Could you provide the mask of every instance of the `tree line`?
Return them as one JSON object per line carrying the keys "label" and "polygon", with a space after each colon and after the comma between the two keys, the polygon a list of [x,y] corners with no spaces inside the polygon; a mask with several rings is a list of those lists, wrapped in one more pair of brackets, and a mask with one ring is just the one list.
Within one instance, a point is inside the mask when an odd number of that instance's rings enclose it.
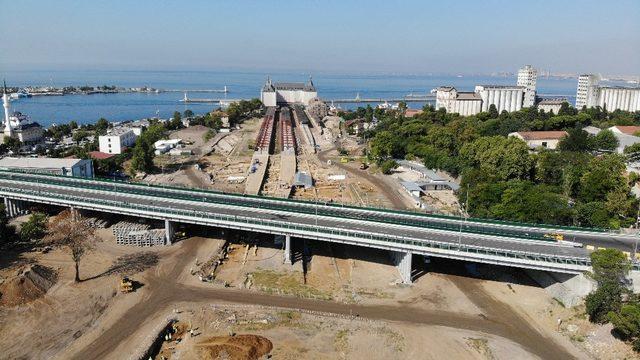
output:
{"label": "tree line", "polygon": [[[518,221],[611,228],[628,226],[634,223],[638,202],[630,193],[633,182],[625,176],[625,157],[611,152],[618,146],[617,140],[610,131],[604,130],[594,137],[582,129],[589,125],[604,128],[614,125],[640,125],[640,112],[632,113],[621,111],[610,112],[601,108],[577,110],[565,103],[558,113],[539,111],[535,108],[526,108],[516,112],[497,112],[494,105],[489,110],[470,117],[447,113],[444,109],[437,110],[430,106],[425,106],[422,113],[412,118],[405,118],[402,111],[375,112],[362,108],[361,113],[372,113],[378,120],[377,126],[363,135],[369,138],[369,157],[380,165],[390,166],[391,159],[418,159],[428,168],[444,170],[461,180],[460,200],[463,204],[468,190],[469,200],[465,207],[472,216]],[[507,135],[512,131],[565,130],[569,135],[561,140],[557,150],[544,150],[532,152],[524,141]]]}

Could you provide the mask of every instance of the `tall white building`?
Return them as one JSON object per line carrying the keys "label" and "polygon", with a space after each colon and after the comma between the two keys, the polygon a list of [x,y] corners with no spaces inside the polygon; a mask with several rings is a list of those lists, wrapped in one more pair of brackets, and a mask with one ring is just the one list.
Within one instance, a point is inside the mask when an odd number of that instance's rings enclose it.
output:
{"label": "tall white building", "polygon": [[597,87],[601,78],[597,75],[591,74],[583,74],[578,76],[578,83],[576,97],[576,108],[581,110],[584,106],[589,107],[593,107],[597,102]]}
{"label": "tall white building", "polygon": [[272,83],[270,78],[268,78],[261,91],[261,100],[265,106],[275,106],[279,104],[297,104],[308,105],[311,100],[317,97],[317,91],[310,77],[308,83]]}
{"label": "tall white building", "polygon": [[536,98],[537,71],[537,70],[530,65],[526,65],[518,71],[517,86],[525,87],[525,92],[523,102],[523,107],[530,107],[534,106]]}
{"label": "tall white building", "polygon": [[595,75],[579,75],[576,99],[576,108],[580,109],[585,106],[588,108],[599,106],[608,110],[608,111],[621,110],[634,112],[635,111],[640,111],[640,88],[635,88],[616,86],[603,86],[599,85],[599,77]]}
{"label": "tall white building", "polygon": [[106,134],[108,135],[99,136],[99,151],[103,153],[112,154],[121,154],[125,149],[125,148],[133,146],[137,137],[133,130],[125,127],[113,129]]}
{"label": "tall white building", "polygon": [[524,95],[527,88],[520,86],[488,85],[477,85],[475,88],[475,93],[479,94],[482,99],[482,111],[488,111],[491,105],[495,105],[499,113],[505,110],[508,112],[519,111],[523,106]]}

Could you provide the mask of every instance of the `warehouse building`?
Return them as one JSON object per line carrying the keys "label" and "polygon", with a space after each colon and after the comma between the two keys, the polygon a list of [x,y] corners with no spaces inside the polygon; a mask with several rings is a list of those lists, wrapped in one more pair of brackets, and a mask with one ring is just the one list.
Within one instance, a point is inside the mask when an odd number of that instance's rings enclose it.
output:
{"label": "warehouse building", "polygon": [[94,177],[93,160],[79,159],[55,158],[23,158],[5,157],[0,160],[0,170],[16,170],[28,172],[66,176],[83,177],[90,178]]}

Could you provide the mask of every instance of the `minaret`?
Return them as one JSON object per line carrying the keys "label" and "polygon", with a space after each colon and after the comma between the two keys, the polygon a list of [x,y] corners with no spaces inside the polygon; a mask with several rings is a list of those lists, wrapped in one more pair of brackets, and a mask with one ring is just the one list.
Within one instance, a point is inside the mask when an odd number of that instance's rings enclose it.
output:
{"label": "minaret", "polygon": [[6,82],[3,81],[3,104],[5,117],[4,120],[5,122],[4,135],[7,136],[11,137],[13,135],[9,116],[10,111],[10,107],[9,96],[6,86]]}

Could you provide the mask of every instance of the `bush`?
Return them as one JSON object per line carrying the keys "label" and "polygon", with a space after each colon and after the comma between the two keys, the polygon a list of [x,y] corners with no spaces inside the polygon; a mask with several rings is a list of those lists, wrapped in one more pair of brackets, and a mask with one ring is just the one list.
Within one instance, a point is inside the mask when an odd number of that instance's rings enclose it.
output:
{"label": "bush", "polygon": [[380,167],[383,174],[391,174],[392,170],[396,168],[397,168],[398,164],[393,160],[385,160],[381,165]]}
{"label": "bush", "polygon": [[46,233],[46,227],[47,217],[44,213],[32,213],[27,222],[23,223],[20,232],[20,239],[23,241],[31,241],[40,240]]}

